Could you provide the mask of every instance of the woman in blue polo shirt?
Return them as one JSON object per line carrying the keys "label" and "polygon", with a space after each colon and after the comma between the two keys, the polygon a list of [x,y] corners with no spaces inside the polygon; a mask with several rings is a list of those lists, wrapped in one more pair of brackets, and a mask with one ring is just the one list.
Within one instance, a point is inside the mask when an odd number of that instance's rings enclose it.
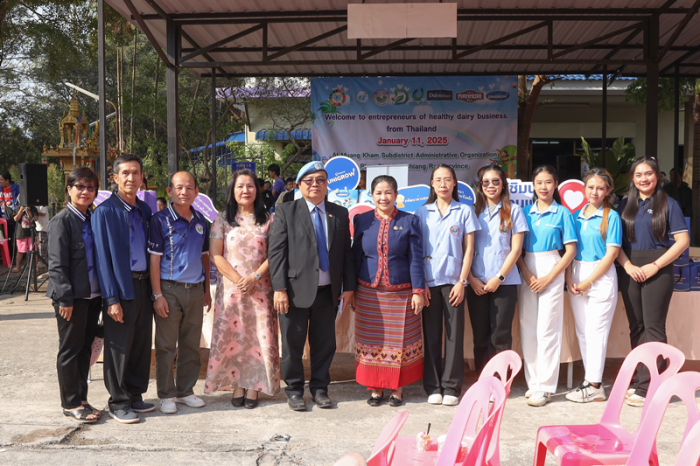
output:
{"label": "woman in blue polo shirt", "polygon": [[521,254],[524,234],[529,229],[521,207],[510,202],[507,178],[501,167],[496,164],[490,164],[479,171],[479,184],[476,195],[475,211],[482,229],[475,231],[474,244],[474,253],[466,296],[473,333],[475,367],[479,374],[488,361],[499,352],[511,349],[512,343],[512,326],[517,300],[517,287],[521,282],[515,263]]}
{"label": "woman in blue polo shirt", "polygon": [[585,380],[575,389],[566,394],[568,400],[581,403],[596,401],[604,401],[606,397],[602,381],[608,338],[618,298],[618,282],[614,263],[622,243],[622,230],[620,217],[616,211],[612,209],[608,198],[615,186],[611,176],[605,169],[595,168],[590,170],[584,179],[584,189],[588,204],[574,214],[576,232],[578,241],[575,261],[566,269],[566,281],[575,322],[576,332],[585,370]]}
{"label": "woman in blue polo shirt", "polygon": [[[431,187],[428,201],[415,212],[420,219],[423,238],[424,265],[428,306],[423,313],[423,327],[425,355],[423,383],[430,404],[458,405],[464,377],[463,339],[464,335],[464,296],[473,254],[474,231],[481,228],[471,206],[459,202],[457,177],[452,167],[440,164],[431,174]],[[445,361],[442,367],[443,347],[443,319],[445,330],[444,357]]]}
{"label": "woman in blue polo shirt", "polygon": [[[518,265],[523,278],[523,284],[519,285],[519,313],[525,377],[528,385],[527,401],[530,406],[544,406],[556,390],[559,373],[564,305],[564,270],[575,256],[577,239],[572,214],[560,204],[557,173],[553,167],[544,164],[533,171],[534,203],[525,212],[529,230],[525,235],[524,244],[525,255],[518,260]],[[565,249],[563,257],[558,252]]]}
{"label": "woman in blue polo shirt", "polygon": [[[675,200],[667,196],[658,182],[660,174],[656,160],[641,157],[635,160],[630,170],[632,177],[627,198],[622,200],[618,209],[622,214],[623,239],[622,247],[617,260],[627,273],[620,273],[619,282],[630,326],[630,336],[632,349],[643,343],[655,341],[667,342],[665,323],[673,290],[674,281],[672,264],[689,245],[689,234],[680,206]],[[632,406],[643,406],[650,379],[649,370],[641,364],[633,377],[626,402]],[[676,242],[671,244],[670,235]]]}

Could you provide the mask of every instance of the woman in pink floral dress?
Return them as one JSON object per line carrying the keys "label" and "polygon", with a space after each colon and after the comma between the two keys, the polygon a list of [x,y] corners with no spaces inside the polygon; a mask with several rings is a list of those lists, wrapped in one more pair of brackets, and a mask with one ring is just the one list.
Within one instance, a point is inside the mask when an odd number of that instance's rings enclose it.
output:
{"label": "woman in pink floral dress", "polygon": [[227,199],[227,208],[218,214],[212,227],[210,237],[210,255],[218,271],[213,332],[204,393],[211,393],[218,390],[234,390],[232,404],[236,407],[256,408],[258,391],[272,396],[280,391],[280,364],[278,346],[278,322],[272,303],[272,290],[268,272],[267,249],[267,235],[274,217],[266,211],[257,186],[255,175],[250,170],[242,169],[234,173]]}

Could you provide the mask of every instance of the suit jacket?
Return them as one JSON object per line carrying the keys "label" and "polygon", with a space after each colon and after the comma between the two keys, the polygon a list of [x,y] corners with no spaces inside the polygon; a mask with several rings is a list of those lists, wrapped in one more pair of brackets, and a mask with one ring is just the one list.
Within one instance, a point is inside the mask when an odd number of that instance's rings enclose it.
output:
{"label": "suit jacket", "polygon": [[[268,256],[272,286],[275,291],[286,289],[289,297],[291,307],[308,308],[313,304],[317,293],[319,276],[319,263],[317,243],[313,224],[306,200],[302,198],[295,201],[280,204],[277,208],[268,238],[269,251]],[[346,291],[356,291],[356,272],[351,244],[348,212],[345,208],[326,201],[327,233],[329,240],[329,259],[332,295],[336,306],[341,292],[341,286]]]}
{"label": "suit jacket", "polygon": [[[128,218],[128,214],[115,191],[111,197],[102,202],[95,210],[91,216],[91,223],[95,245],[95,255],[101,294],[108,305],[116,304],[121,300],[133,300],[134,296],[130,259],[130,238]],[[144,202],[137,198],[137,203],[141,211],[145,240],[144,251],[148,260],[147,244],[148,236],[148,226],[152,215],[150,207]]]}
{"label": "suit jacket", "polygon": [[84,222],[68,208],[65,208],[50,220],[48,228],[48,256],[49,278],[46,296],[58,302],[60,306],[70,307],[74,305],[74,298],[88,298],[91,294],[91,285],[88,279],[88,267],[85,247],[82,234]]}

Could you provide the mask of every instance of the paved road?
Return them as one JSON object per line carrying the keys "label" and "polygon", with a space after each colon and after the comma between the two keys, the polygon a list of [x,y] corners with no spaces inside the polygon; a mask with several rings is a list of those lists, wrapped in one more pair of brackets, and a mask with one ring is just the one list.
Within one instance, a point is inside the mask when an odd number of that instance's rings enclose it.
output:
{"label": "paved road", "polygon": [[[367,391],[353,382],[342,382],[352,378],[354,365],[350,355],[337,355],[333,370],[333,380],[342,381],[331,386],[330,395],[336,404],[332,410],[312,409],[302,414],[288,410],[283,394],[272,398],[263,396],[256,410],[235,409],[230,405],[230,392],[202,396],[203,380],[194,389],[208,404],[203,410],[180,407],[179,414],[166,416],[158,412],[144,415],[141,424],[128,426],[119,424],[105,416],[98,424],[82,428],[61,414],[55,364],[57,333],[55,319],[49,301],[38,294],[31,294],[28,304],[17,294],[13,296],[0,296],[0,465],[74,465],[78,464],[125,465],[235,464],[240,465],[331,465],[344,453],[356,451],[367,457],[382,427],[398,410],[386,405],[373,409],[365,403]],[[536,431],[540,425],[597,422],[606,404],[579,405],[567,402],[561,394],[544,408],[527,407],[524,397],[525,386],[522,375],[517,378],[507,405],[501,433],[501,457],[503,465],[528,466],[532,464]],[[432,432],[443,432],[448,426],[455,408],[428,405],[419,383],[406,388],[406,407],[411,414],[401,434],[414,435],[432,422]],[[658,440],[662,464],[672,465],[686,419],[684,405],[675,402],[669,409]],[[101,365],[93,367],[93,381],[90,386],[90,401],[95,407],[104,408],[108,396],[102,380]],[[641,414],[639,409],[625,407],[622,416],[624,425],[634,428]],[[608,391],[621,361],[608,361],[605,382]],[[156,387],[153,379],[145,398],[151,402],[156,398]],[[575,380],[582,378],[582,366],[575,366]],[[475,375],[467,370],[467,382],[475,381]],[[566,378],[562,370],[561,389]],[[550,456],[548,464],[555,464]]]}

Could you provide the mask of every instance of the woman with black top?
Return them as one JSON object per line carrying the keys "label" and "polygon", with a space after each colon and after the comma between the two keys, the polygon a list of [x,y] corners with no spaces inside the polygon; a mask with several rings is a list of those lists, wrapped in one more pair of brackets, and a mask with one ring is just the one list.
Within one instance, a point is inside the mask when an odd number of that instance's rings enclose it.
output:
{"label": "woman with black top", "polygon": [[[667,196],[658,182],[660,175],[658,164],[655,159],[637,158],[630,169],[632,175],[628,197],[622,200],[618,209],[622,218],[623,236],[622,247],[617,260],[624,270],[619,277],[619,288],[622,294],[630,327],[630,336],[632,349],[649,341],[667,342],[665,325],[674,284],[673,263],[689,245],[689,234],[680,206],[675,200]],[[645,366],[639,365],[633,377],[626,401],[629,406],[643,406],[650,379],[650,373]],[[671,244],[670,235],[676,242]]]}
{"label": "woman with black top", "polygon": [[49,259],[49,281],[47,294],[52,300],[58,327],[59,339],[59,349],[57,359],[57,368],[63,415],[84,423],[94,423],[100,418],[100,412],[87,403],[88,386],[87,382],[92,344],[98,330],[98,320],[103,305],[95,266],[93,237],[90,222],[91,206],[97,194],[98,178],[92,170],[84,166],[73,170],[68,176],[66,192],[66,208],[57,214],[49,223],[48,231]]}

